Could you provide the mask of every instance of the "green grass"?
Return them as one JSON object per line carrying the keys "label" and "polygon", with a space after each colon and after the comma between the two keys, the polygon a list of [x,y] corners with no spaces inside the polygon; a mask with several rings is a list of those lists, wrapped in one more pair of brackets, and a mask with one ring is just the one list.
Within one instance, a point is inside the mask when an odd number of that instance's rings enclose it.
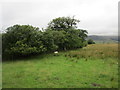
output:
{"label": "green grass", "polygon": [[0,61],[0,89],[2,89],[2,63]]}
{"label": "green grass", "polygon": [[[54,56],[54,54],[50,54],[46,55],[38,56],[28,59],[24,59],[20,61],[11,61],[3,62],[3,73],[2,82],[3,88],[117,88],[118,86],[118,66],[117,62],[118,62],[117,56],[113,55],[113,58],[108,56],[103,58],[100,57],[96,58],[95,59],[95,55],[91,56],[91,58],[88,58],[87,55],[86,55],[83,57],[78,57],[80,58],[74,57],[65,56],[67,55],[77,53],[77,56],[80,56],[81,54],[80,52],[82,52],[89,55],[91,48],[91,50],[96,48],[100,45],[95,44],[97,45],[91,45],[89,46],[82,49],[67,51],[69,52],[60,52],[58,56]],[[113,47],[116,47],[116,45],[110,44],[105,44],[101,47],[105,47],[102,49],[104,49],[111,46],[108,45],[111,45],[115,51],[113,53],[113,50],[109,53],[112,54],[116,52],[116,49]],[[86,53],[84,51],[85,48],[87,49],[86,52]],[[106,55],[107,55],[107,51],[106,54],[104,53]]]}

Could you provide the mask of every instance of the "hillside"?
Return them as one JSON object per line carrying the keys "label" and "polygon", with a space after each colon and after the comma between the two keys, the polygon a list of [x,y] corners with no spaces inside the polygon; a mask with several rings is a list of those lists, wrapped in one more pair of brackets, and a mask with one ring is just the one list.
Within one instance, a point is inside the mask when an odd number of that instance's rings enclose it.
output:
{"label": "hillside", "polygon": [[118,43],[119,39],[118,41],[118,36],[100,36],[94,35],[90,35],[90,37],[89,35],[87,39],[92,39],[97,43]]}

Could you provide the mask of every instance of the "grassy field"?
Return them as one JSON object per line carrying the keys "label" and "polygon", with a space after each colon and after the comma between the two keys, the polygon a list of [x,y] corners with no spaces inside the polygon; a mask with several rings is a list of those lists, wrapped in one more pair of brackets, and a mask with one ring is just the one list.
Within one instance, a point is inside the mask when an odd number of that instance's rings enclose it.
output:
{"label": "grassy field", "polygon": [[3,62],[3,73],[2,82],[3,88],[117,88],[118,86],[118,48],[117,44],[97,44],[93,45],[90,45],[81,49],[73,50],[65,52],[60,52],[58,55],[50,54],[38,56],[27,59],[19,60],[15,61]]}

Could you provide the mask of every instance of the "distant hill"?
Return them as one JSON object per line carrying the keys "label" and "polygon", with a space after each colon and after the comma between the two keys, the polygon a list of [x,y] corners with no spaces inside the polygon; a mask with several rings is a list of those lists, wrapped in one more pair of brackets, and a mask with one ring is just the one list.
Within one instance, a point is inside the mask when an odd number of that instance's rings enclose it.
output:
{"label": "distant hill", "polygon": [[[97,43],[118,43],[118,36],[101,36],[93,35],[89,35],[87,39],[92,39],[93,40]],[[119,40],[119,42],[120,42],[120,41]]]}

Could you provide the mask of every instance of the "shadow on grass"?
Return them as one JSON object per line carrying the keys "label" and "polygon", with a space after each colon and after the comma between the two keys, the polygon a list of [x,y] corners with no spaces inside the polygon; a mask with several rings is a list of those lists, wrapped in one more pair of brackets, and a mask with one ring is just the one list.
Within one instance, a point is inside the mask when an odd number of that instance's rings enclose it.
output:
{"label": "shadow on grass", "polygon": [[17,56],[13,58],[6,57],[8,58],[2,58],[2,62],[6,62],[17,61],[22,61],[33,60],[35,57],[36,59],[35,60],[38,60],[39,57],[39,60],[45,58],[45,57],[49,57],[53,55],[53,53],[45,53],[41,54],[38,54],[25,56],[18,56],[17,58]]}
{"label": "shadow on grass", "polygon": [[[61,50],[59,51],[58,55],[56,55],[52,52],[48,52],[39,54],[33,54],[25,56],[20,55],[22,56],[18,55],[12,57],[12,56],[9,57],[8,55],[4,55],[2,59],[2,62],[6,62],[17,61],[22,61],[33,60],[33,59],[37,60],[39,57],[39,60],[44,58],[53,56],[57,56],[67,53],[72,50],[78,50],[76,49],[73,49],[69,50],[65,50],[67,51]],[[80,48],[79,47],[79,49],[80,49]]]}

